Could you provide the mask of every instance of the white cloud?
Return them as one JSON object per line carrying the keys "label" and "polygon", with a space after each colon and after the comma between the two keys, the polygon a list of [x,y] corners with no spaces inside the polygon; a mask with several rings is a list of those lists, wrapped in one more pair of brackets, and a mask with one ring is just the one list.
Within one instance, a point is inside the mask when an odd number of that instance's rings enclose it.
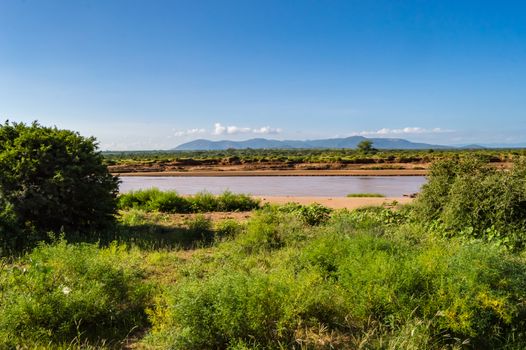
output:
{"label": "white cloud", "polygon": [[198,134],[202,134],[206,133],[206,129],[200,128],[193,128],[191,129],[190,129],[182,131],[176,131],[174,132],[174,136],[178,137],[194,135]]}
{"label": "white cloud", "polygon": [[418,127],[404,127],[406,128],[392,129],[388,128],[384,128],[374,131],[362,131],[353,133],[353,135],[370,136],[398,135],[417,134],[433,134],[440,133],[453,132],[450,130],[439,128],[433,128],[429,129]]}
{"label": "white cloud", "polygon": [[277,134],[282,132],[282,129],[278,128],[273,128],[266,126],[258,128],[254,128],[233,126],[225,126],[220,123],[215,123],[213,132],[212,130],[212,135],[221,135],[228,134],[226,135],[243,134]]}
{"label": "white cloud", "polygon": [[258,129],[253,129],[252,132],[256,134],[278,134],[282,132],[282,129],[280,128],[273,128],[266,126],[267,127],[262,127]]}
{"label": "white cloud", "polygon": [[[229,134],[230,134],[249,133],[251,130],[250,128],[234,126],[227,126],[226,129],[226,133]],[[215,124],[217,125],[221,128],[220,124]]]}
{"label": "white cloud", "polygon": [[232,125],[225,126],[220,123],[214,123],[213,129],[209,130],[202,128],[193,128],[185,130],[174,130],[173,136],[178,137],[192,136],[202,134],[208,134],[217,136],[222,135],[251,134],[258,134],[263,135],[278,134],[282,132],[282,128],[273,128],[269,126],[265,126],[257,128],[243,127]]}
{"label": "white cloud", "polygon": [[214,135],[221,135],[225,133],[227,129],[227,128],[223,126],[219,123],[215,123],[214,126],[214,131],[211,133]]}

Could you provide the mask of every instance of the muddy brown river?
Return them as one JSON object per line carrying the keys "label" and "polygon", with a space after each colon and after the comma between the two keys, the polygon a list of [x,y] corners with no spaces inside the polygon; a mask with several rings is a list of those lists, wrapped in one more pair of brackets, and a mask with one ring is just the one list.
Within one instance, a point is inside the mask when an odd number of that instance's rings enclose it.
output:
{"label": "muddy brown river", "polygon": [[181,194],[194,194],[198,192],[206,191],[214,194],[218,194],[228,190],[235,193],[243,193],[264,196],[307,196],[330,197],[342,197],[352,193],[378,193],[388,197],[397,197],[418,192],[427,179],[423,176],[282,176],[258,176],[236,177],[129,177],[121,176],[120,192],[124,192],[155,187],[161,190],[174,190]]}

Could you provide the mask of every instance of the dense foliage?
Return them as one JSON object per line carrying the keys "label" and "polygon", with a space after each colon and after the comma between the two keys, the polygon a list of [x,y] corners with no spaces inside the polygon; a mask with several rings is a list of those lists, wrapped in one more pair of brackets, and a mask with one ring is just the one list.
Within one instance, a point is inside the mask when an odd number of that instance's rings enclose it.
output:
{"label": "dense foliage", "polygon": [[247,195],[241,194],[236,194],[227,191],[217,196],[204,192],[191,196],[182,196],[174,191],[161,191],[155,188],[150,189],[134,191],[127,193],[121,194],[118,199],[118,207],[121,209],[128,209],[132,208],[150,211],[155,211],[171,213],[190,213],[209,212],[248,211],[255,209],[259,207],[259,201]]}
{"label": "dense foliage", "polygon": [[480,238],[505,244],[514,248],[522,248],[526,242],[526,158],[518,158],[509,171],[502,171],[489,166],[488,162],[478,157],[471,157],[458,160],[445,160],[434,163],[430,170],[429,178],[418,197],[416,208],[418,214],[422,219],[431,223],[437,230],[441,229],[449,236],[455,235],[470,238]]}
{"label": "dense foliage", "polygon": [[0,126],[0,242],[4,249],[19,249],[31,241],[44,239],[48,231],[85,232],[103,229],[112,222],[115,209],[115,199],[118,186],[118,180],[109,174],[93,138],[85,138],[74,132],[55,128],[44,127],[36,123],[29,125],[7,122]]}

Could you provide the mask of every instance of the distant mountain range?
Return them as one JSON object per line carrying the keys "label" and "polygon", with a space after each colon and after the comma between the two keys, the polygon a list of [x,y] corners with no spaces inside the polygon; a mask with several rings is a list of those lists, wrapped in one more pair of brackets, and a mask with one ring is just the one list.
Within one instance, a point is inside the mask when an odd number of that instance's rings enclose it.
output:
{"label": "distant mountain range", "polygon": [[[227,141],[229,140],[215,141],[200,139],[196,140],[179,145],[173,150],[215,150],[238,149],[245,149],[249,148],[256,149],[296,149],[337,148],[356,148],[361,141],[368,140],[373,141],[373,147],[379,149],[448,149],[456,147],[412,142],[404,139],[392,138],[366,138],[362,136],[352,136],[345,138],[339,138],[301,141],[297,140],[276,140],[260,138],[256,138],[243,141]],[[469,148],[482,148],[479,146],[470,144]]]}

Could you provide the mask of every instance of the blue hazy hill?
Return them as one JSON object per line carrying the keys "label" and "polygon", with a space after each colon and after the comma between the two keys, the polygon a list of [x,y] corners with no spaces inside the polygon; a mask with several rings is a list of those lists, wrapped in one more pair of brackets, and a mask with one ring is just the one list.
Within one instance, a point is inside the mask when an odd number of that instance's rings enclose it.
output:
{"label": "blue hazy hill", "polygon": [[412,142],[404,139],[394,138],[368,138],[361,136],[350,136],[352,137],[301,141],[299,140],[277,140],[261,138],[257,138],[241,141],[234,141],[228,140],[214,141],[203,139],[199,139],[178,145],[174,150],[215,150],[238,149],[245,149],[249,148],[256,149],[304,149],[327,148],[356,148],[361,141],[368,140],[373,141],[373,147],[379,149],[446,149],[455,147]]}

